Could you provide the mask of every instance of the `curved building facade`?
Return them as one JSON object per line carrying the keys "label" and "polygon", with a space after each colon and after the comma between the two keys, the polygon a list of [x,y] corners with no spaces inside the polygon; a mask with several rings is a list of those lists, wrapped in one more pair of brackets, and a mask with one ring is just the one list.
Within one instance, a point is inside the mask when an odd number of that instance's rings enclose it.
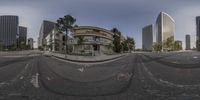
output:
{"label": "curved building facade", "polygon": [[171,16],[164,12],[160,12],[160,13],[157,18],[155,27],[156,37],[156,42],[160,42],[158,43],[166,41],[168,38],[174,36],[175,28],[175,22]]}
{"label": "curved building facade", "polygon": [[2,45],[3,43],[3,47],[7,49],[11,48],[16,45],[18,44],[16,44],[18,33],[19,33],[19,29],[18,25],[19,21],[18,20],[18,16],[7,15],[5,16],[0,16],[0,41]]}
{"label": "curved building facade", "polygon": [[[112,52],[111,48],[113,39],[113,33],[110,31],[102,28],[91,26],[80,26],[75,28],[74,28],[73,32],[74,42],[74,52],[79,52],[83,50],[87,52],[95,52],[95,54],[105,53],[110,52]],[[84,38],[83,39],[83,43],[81,43],[81,46],[79,42],[78,42],[80,37]]]}

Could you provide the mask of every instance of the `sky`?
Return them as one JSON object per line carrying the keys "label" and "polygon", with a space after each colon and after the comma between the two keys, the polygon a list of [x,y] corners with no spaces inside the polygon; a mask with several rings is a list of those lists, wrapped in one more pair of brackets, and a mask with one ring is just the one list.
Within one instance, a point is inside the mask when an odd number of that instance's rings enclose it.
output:
{"label": "sky", "polygon": [[[195,46],[194,41],[195,43],[196,31],[195,20],[196,16],[200,16],[200,0],[0,0],[0,15],[15,15],[19,16],[19,25],[24,26],[28,28],[28,37],[34,38],[34,41],[37,41],[41,24],[43,20],[49,20],[55,22],[58,18],[68,14],[72,15],[77,20],[76,24],[80,26],[95,26],[103,28],[110,30],[114,27],[118,28],[124,36],[129,36],[134,38],[136,42],[136,48],[142,48],[142,28],[146,26],[151,24],[155,24],[156,19],[159,13],[159,12],[163,11],[169,14],[175,21],[175,40],[179,40],[183,41],[183,48],[185,48],[185,35],[190,33],[191,37],[191,43],[192,41],[191,47]],[[35,42],[34,46],[37,46],[37,42]]]}

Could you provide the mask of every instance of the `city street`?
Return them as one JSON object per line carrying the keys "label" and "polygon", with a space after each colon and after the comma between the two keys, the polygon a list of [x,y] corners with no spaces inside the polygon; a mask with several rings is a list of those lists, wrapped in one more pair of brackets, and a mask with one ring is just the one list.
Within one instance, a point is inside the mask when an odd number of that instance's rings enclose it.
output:
{"label": "city street", "polygon": [[42,54],[42,52],[33,51],[28,53],[19,55],[14,54],[7,56],[6,55],[0,56],[0,99],[11,100],[196,100],[200,99],[200,53],[191,51],[183,52],[159,53],[131,53],[127,55],[112,61],[103,63],[95,63],[91,64],[85,63],[76,63],[56,58],[52,56],[46,56]]}

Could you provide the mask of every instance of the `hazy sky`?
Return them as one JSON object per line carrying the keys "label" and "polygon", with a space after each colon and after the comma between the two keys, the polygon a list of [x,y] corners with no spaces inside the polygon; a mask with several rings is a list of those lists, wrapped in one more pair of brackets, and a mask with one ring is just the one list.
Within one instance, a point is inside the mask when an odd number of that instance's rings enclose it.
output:
{"label": "hazy sky", "polygon": [[76,24],[80,25],[95,26],[101,27],[103,28],[110,29],[113,27],[117,27],[125,36],[129,36],[133,37],[136,41],[136,47],[141,49],[142,29],[143,27],[150,24],[155,24],[155,21],[160,11],[164,11],[173,17],[175,21],[175,40],[183,40],[183,47],[185,47],[185,35],[190,34],[192,38],[192,42],[194,42],[196,33],[195,21],[195,17],[200,15],[200,0],[0,0],[0,15],[18,15],[19,17],[20,25],[28,27],[28,37],[33,37],[36,42],[37,40],[42,20],[49,20],[55,22],[58,18],[68,14],[70,14],[76,18],[77,20]]}

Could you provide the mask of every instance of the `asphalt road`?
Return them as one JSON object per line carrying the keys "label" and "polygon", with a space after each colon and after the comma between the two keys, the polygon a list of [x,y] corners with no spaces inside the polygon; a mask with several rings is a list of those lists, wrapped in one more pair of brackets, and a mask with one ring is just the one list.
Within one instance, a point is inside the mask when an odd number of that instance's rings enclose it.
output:
{"label": "asphalt road", "polygon": [[121,58],[111,62],[94,64],[78,64],[67,62],[63,60],[52,57],[48,57],[44,56],[39,52],[31,52],[24,55],[18,55],[0,56],[0,100],[70,100],[200,100],[200,52],[184,52],[162,53],[133,53]]}

